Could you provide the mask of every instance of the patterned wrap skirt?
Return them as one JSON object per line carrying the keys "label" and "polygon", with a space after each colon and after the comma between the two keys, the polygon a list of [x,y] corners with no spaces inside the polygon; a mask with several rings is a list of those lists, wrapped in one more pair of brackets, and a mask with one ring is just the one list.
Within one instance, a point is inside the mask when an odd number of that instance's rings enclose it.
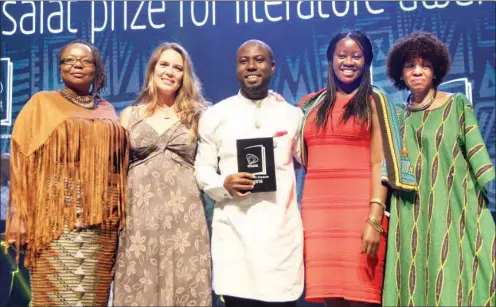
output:
{"label": "patterned wrap skirt", "polygon": [[113,277],[113,269],[117,244],[117,225],[110,228],[93,227],[83,228],[77,228],[68,233],[66,226],[60,238],[51,242],[37,257],[31,269],[32,306],[107,306],[110,288]]}

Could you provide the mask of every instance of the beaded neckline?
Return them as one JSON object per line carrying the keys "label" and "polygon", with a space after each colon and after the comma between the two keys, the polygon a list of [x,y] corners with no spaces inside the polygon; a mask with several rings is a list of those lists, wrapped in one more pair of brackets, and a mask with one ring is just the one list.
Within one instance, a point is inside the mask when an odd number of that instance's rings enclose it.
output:
{"label": "beaded neckline", "polygon": [[416,106],[413,105],[411,101],[412,96],[411,92],[410,94],[404,104],[405,104],[405,108],[410,111],[422,111],[430,107],[434,101],[436,97],[437,93],[437,90],[434,90],[433,94],[431,97],[420,104]]}
{"label": "beaded neckline", "polygon": [[64,98],[74,104],[84,108],[87,109],[91,109],[89,110],[95,109],[98,107],[97,100],[95,96],[91,95],[84,96],[74,95],[67,92],[66,88],[63,89],[59,91],[58,91]]}

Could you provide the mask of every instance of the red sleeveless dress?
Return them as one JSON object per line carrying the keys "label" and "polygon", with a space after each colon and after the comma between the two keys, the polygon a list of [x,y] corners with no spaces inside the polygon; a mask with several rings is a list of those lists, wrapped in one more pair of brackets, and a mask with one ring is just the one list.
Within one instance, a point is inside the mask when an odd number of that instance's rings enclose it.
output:
{"label": "red sleeveless dress", "polygon": [[[371,198],[371,176],[370,151],[371,131],[367,124],[361,126],[351,117],[345,124],[341,120],[348,100],[338,98],[325,128],[319,131],[315,122],[318,106],[311,112],[304,127],[304,139],[307,146],[307,170],[301,207],[304,230],[306,291],[306,300],[312,302],[321,302],[326,298],[343,298],[347,300],[381,304],[383,278],[384,260],[386,248],[386,234],[382,235],[377,257],[369,257],[361,252],[362,233],[369,215],[369,202]],[[383,228],[387,230],[387,221],[384,217]]]}

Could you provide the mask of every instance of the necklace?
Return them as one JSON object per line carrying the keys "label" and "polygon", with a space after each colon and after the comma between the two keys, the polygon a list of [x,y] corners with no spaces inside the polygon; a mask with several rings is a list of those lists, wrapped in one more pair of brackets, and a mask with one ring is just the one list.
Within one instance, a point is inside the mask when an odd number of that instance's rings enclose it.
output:
{"label": "necklace", "polygon": [[412,94],[410,93],[405,103],[405,108],[410,111],[422,111],[426,109],[431,106],[435,99],[437,92],[437,90],[434,90],[433,95],[428,99],[416,106],[413,105],[411,101],[412,98]]}
{"label": "necklace", "polygon": [[92,95],[82,96],[77,95],[73,95],[67,92],[65,88],[59,91],[59,93],[67,100],[74,104],[84,108],[86,109],[90,109],[91,110],[97,108],[97,102],[96,98]]}
{"label": "necklace", "polygon": [[165,108],[159,105],[157,105],[157,108],[165,113],[164,118],[165,119],[171,119],[172,117],[173,116],[170,114],[168,114],[172,112],[170,111],[168,111],[172,109],[171,107],[167,108]]}

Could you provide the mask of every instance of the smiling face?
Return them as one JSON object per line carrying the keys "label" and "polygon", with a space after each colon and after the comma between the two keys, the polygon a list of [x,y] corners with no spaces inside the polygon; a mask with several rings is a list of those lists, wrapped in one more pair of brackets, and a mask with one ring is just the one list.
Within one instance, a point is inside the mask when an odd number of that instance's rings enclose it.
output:
{"label": "smiling face", "polygon": [[267,94],[270,81],[275,68],[275,64],[268,49],[261,44],[253,42],[245,43],[238,51],[237,56],[237,76],[241,89],[242,94],[249,99],[257,99],[264,98]]}
{"label": "smiling face", "polygon": [[95,64],[93,54],[91,48],[88,46],[80,43],[76,43],[66,47],[64,51],[62,52],[59,66],[62,80],[67,87],[80,94],[87,94],[95,77]]}
{"label": "smiling face", "polygon": [[414,58],[416,59],[411,59],[405,62],[403,68],[402,75],[406,85],[413,92],[425,92],[429,90],[433,87],[433,75],[434,77],[433,67],[432,63],[428,60],[420,58]]}
{"label": "smiling face", "polygon": [[184,70],[184,60],[180,53],[172,49],[168,49],[163,51],[155,66],[154,70],[153,79],[154,84],[158,92],[162,95],[175,95],[181,86],[183,78]]}
{"label": "smiling face", "polygon": [[336,45],[333,56],[333,70],[338,80],[344,84],[350,84],[356,82],[362,76],[365,65],[365,59],[362,50],[359,45],[354,39],[348,38],[342,38]]}

